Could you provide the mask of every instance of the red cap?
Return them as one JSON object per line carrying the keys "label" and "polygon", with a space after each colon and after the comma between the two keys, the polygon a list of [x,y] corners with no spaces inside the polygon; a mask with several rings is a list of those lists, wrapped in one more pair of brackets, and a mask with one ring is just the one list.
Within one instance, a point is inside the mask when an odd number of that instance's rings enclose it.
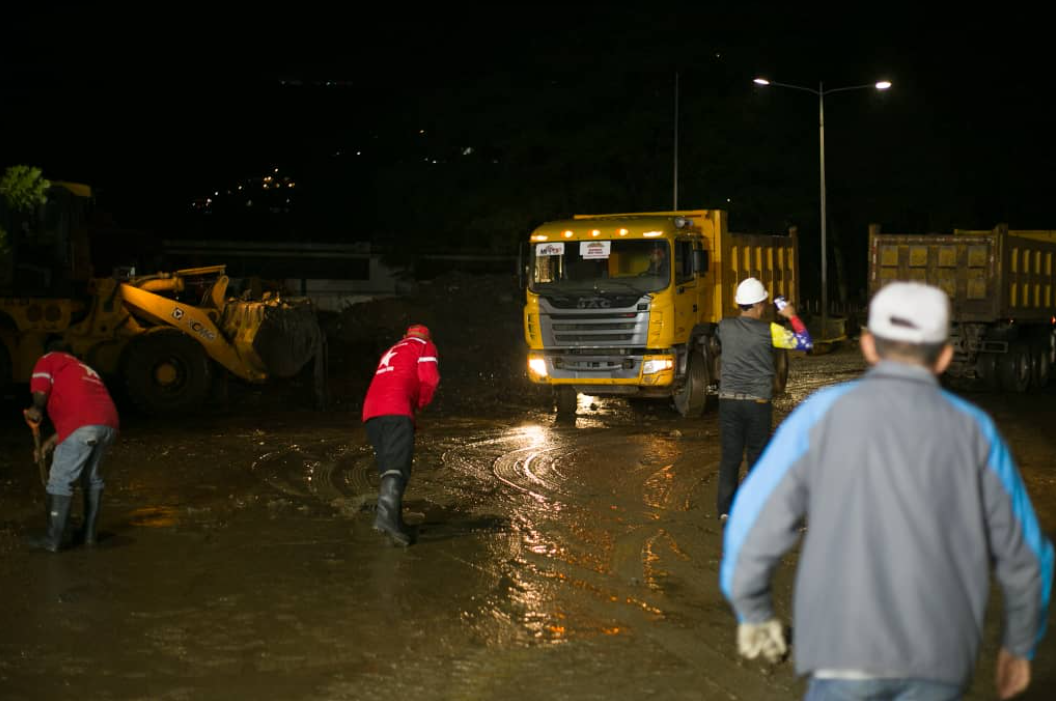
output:
{"label": "red cap", "polygon": [[426,326],[419,324],[415,324],[408,327],[405,333],[405,337],[412,336],[428,340],[430,339],[430,331]]}

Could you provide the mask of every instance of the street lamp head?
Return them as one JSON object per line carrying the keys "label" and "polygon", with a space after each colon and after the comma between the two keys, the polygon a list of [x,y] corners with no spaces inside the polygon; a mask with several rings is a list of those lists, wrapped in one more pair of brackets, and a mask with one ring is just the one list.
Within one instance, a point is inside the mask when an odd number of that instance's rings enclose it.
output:
{"label": "street lamp head", "polygon": [[770,84],[770,81],[767,80],[763,78],[755,78],[753,81],[754,83],[759,85],[766,86]]}
{"label": "street lamp head", "polygon": [[889,89],[893,84],[889,81],[880,81],[875,84],[875,88],[879,90],[885,90]]}

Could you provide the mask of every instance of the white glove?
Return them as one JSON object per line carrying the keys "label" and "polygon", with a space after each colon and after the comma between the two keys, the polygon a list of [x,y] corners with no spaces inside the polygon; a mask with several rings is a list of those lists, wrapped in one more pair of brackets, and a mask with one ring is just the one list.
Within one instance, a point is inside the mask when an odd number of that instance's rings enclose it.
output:
{"label": "white glove", "polygon": [[767,661],[773,664],[780,662],[784,657],[788,649],[784,634],[783,627],[778,619],[774,618],[758,624],[742,623],[738,625],[738,653],[750,660],[754,660],[761,655]]}

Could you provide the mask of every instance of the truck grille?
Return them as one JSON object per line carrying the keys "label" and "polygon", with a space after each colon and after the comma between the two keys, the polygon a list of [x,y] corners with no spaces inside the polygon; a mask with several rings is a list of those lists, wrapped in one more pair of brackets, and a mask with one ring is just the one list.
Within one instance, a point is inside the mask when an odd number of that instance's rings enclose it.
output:
{"label": "truck grille", "polygon": [[[579,310],[573,313],[552,306],[547,298],[539,298],[539,316],[544,348],[583,347],[646,346],[649,320],[648,298],[626,298],[619,300],[625,306],[618,308]],[[639,312],[638,306],[645,307]]]}

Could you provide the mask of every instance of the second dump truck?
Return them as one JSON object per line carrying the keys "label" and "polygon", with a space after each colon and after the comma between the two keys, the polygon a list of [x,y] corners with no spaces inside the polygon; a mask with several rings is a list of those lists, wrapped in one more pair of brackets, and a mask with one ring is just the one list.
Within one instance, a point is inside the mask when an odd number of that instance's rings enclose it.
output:
{"label": "second dump truck", "polygon": [[908,234],[882,233],[879,225],[870,226],[869,294],[873,294],[890,281],[919,281],[938,286],[949,295],[952,305],[951,339],[955,354],[947,375],[977,380],[988,388],[1019,392],[1048,385],[1056,358],[1056,231],[1010,230],[1003,224],[991,230],[956,230],[951,234]]}
{"label": "second dump truck", "polygon": [[[578,215],[571,219],[545,223],[531,232],[524,328],[528,348],[528,373],[532,382],[553,385],[558,414],[575,412],[578,394],[674,399],[675,408],[684,416],[700,416],[715,393],[721,352],[714,333],[720,319],[739,313],[733,297],[738,283],[751,276],[762,280],[772,297],[798,298],[799,271],[796,235],[753,235],[728,233],[726,212],[719,209],[599,215]],[[775,390],[783,391],[788,372],[788,352],[775,349]]]}

